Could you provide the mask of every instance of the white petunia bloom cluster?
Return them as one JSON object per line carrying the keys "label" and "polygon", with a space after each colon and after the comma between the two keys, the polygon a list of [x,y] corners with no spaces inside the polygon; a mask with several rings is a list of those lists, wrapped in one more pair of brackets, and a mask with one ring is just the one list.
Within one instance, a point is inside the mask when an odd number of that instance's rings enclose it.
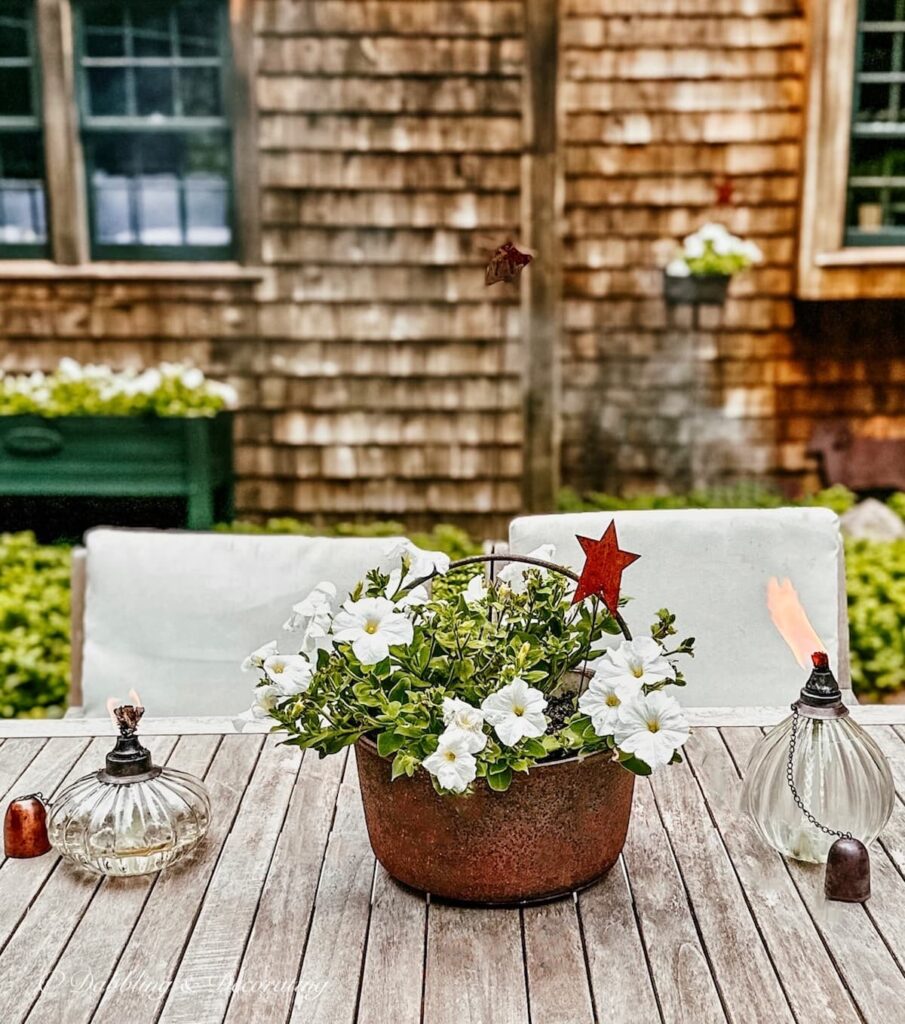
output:
{"label": "white petunia bloom cluster", "polygon": [[0,374],[0,413],[10,414],[32,412],[54,415],[97,414],[124,414],[133,408],[138,412],[152,411],[163,416],[210,416],[222,409],[235,408],[238,402],[237,392],[231,385],[208,379],[199,368],[187,363],[166,362],[141,370],[132,368],[116,371],[104,364],[82,364],[69,357],[63,357],[54,372],[47,374],[41,371],[17,375]]}
{"label": "white petunia bloom cluster", "polygon": [[687,277],[694,274],[721,273],[733,274],[763,261],[763,253],[756,244],[734,235],[720,223],[708,222],[685,238],[681,247],[666,267],[666,275],[673,277]]}
{"label": "white petunia bloom cluster", "polygon": [[441,787],[456,793],[462,793],[476,777],[477,764],[475,755],[486,747],[487,738],[483,731],[484,717],[482,711],[457,698],[444,698],[442,709],[445,728],[439,739],[436,751],[423,760],[423,767],[436,778]]}
{"label": "white petunia bloom cluster", "polygon": [[660,690],[649,692],[645,689],[674,681],[676,677],[675,669],[665,656],[660,645],[651,637],[640,637],[605,652],[588,687],[579,699],[579,710],[590,718],[597,736],[613,736],[617,748],[645,762],[653,770],[668,764],[677,750],[688,738],[689,728],[678,701]]}

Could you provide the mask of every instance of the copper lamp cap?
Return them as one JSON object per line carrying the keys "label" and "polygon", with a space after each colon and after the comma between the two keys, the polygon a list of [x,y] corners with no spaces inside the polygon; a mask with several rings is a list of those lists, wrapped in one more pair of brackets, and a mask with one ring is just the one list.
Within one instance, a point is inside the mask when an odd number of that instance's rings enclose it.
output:
{"label": "copper lamp cap", "polygon": [[6,856],[12,858],[28,858],[40,856],[49,851],[51,847],[48,837],[46,822],[46,809],[40,794],[32,794],[14,799],[7,808],[4,821],[4,846]]}

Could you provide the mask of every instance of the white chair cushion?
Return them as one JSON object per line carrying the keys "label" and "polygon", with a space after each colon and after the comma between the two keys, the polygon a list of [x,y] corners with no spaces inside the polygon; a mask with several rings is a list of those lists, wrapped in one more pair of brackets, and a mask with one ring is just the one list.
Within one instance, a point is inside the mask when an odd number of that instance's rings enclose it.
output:
{"label": "white chair cushion", "polygon": [[834,670],[843,661],[839,684],[848,685],[847,641],[839,646],[847,628],[845,596],[840,584],[844,556],[837,515],[820,508],[791,508],[774,510],[713,510],[601,512],[524,517],[514,520],[510,528],[510,549],[524,555],[544,543],[556,545],[556,560],[577,570],[585,560],[575,535],[599,538],[611,520],[615,519],[620,547],[643,556],[623,574],[622,594],[632,598],[623,613],[634,636],[647,635],[658,609],[666,607],[677,616],[678,637],[695,636],[695,658],[684,658],[688,686],[671,690],[685,706],[783,705],[793,702],[807,677],[771,621],[766,602],[768,580],[773,577],[790,579],[818,636],[824,641]]}
{"label": "white chair cushion", "polygon": [[109,529],[99,528],[86,534],[87,576],[83,670],[84,715],[106,715],[105,702],[110,695],[125,699],[130,688],[136,689],[151,716],[232,715],[249,708],[256,676],[239,670],[246,654],[272,639],[279,639],[292,605],[324,579],[335,583],[341,601],[372,566],[386,563],[403,542],[402,538],[323,538]]}

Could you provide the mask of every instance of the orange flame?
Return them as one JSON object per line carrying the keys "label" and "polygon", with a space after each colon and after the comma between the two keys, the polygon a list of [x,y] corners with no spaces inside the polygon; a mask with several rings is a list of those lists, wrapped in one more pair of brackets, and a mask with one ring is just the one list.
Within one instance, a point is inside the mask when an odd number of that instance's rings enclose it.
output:
{"label": "orange flame", "polygon": [[817,651],[826,651],[825,645],[816,633],[808,619],[794,587],[788,579],[781,581],[773,576],[767,584],[767,605],[772,621],[803,669],[809,670],[811,666],[811,654]]}
{"label": "orange flame", "polygon": [[[114,712],[115,708],[119,707],[122,703],[119,697],[115,696],[110,696],[106,702],[106,708],[109,716],[114,726],[117,727],[117,721]],[[128,696],[129,703],[137,707],[142,706],[140,697],[136,690],[130,688]]]}

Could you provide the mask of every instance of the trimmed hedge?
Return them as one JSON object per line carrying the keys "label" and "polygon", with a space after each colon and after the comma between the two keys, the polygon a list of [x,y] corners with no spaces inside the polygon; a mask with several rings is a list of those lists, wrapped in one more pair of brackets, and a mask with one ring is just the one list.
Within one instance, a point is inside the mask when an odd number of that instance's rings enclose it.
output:
{"label": "trimmed hedge", "polygon": [[[69,548],[38,544],[30,532],[0,536],[0,717],[61,715],[65,705],[69,673]],[[863,699],[876,700],[905,686],[905,540],[888,543],[853,541],[846,542],[852,673],[854,688]],[[422,548],[445,551],[454,559],[480,552],[480,544],[458,527],[442,523],[428,533],[409,533],[401,523],[340,524],[326,529],[292,519],[272,519],[264,525],[241,522],[217,528],[227,532],[352,536],[408,535]],[[764,488],[744,487],[665,498],[647,496],[626,500],[607,495],[591,495],[583,498],[566,491],[561,504],[564,510],[708,507],[779,507],[783,499]],[[854,494],[838,487],[820,493],[802,504],[825,505],[840,513],[855,502]],[[905,495],[896,495],[888,502],[905,519]]]}

